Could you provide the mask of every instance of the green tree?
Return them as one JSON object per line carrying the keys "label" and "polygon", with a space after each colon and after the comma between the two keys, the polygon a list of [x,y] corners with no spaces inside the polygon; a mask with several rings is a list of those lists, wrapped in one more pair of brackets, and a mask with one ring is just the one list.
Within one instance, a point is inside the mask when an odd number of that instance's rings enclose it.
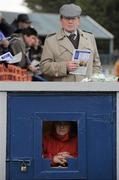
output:
{"label": "green tree", "polygon": [[26,1],[28,5],[32,10],[36,11],[52,13],[58,13],[59,11],[59,9],[63,4],[68,3],[75,3],[75,0],[54,0],[56,1],[50,0],[26,0]]}

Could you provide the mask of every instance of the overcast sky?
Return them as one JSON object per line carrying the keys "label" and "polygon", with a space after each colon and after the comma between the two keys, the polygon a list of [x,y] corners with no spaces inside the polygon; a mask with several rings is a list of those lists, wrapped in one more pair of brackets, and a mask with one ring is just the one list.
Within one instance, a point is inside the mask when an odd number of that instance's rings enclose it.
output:
{"label": "overcast sky", "polygon": [[0,0],[0,9],[1,11],[5,11],[20,12],[25,12],[23,13],[27,12],[25,13],[29,12],[29,9],[26,7],[25,6],[23,3],[24,0]]}

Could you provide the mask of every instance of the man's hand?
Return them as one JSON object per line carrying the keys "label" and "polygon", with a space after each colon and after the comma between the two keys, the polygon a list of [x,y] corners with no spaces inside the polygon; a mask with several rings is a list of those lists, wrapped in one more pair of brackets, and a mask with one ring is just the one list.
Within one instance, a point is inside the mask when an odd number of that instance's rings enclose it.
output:
{"label": "man's hand", "polygon": [[0,45],[1,45],[5,48],[7,48],[9,45],[9,41],[6,39],[0,41]]}
{"label": "man's hand", "polygon": [[73,62],[69,62],[67,65],[67,69],[69,73],[70,72],[74,71],[79,67],[78,63]]}
{"label": "man's hand", "polygon": [[35,67],[31,65],[29,65],[28,69],[34,73],[37,73],[39,71],[38,67]]}

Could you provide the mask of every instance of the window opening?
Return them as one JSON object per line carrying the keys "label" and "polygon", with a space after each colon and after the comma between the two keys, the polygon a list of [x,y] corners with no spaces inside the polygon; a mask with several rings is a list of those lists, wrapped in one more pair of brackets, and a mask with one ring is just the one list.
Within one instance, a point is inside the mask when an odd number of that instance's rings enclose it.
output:
{"label": "window opening", "polygon": [[78,156],[78,149],[77,130],[77,122],[75,121],[44,121],[43,124],[43,137],[42,141],[43,143],[43,148],[42,152],[43,158],[51,159],[50,160],[50,166],[53,167],[68,167],[68,159],[71,158],[77,158]]}

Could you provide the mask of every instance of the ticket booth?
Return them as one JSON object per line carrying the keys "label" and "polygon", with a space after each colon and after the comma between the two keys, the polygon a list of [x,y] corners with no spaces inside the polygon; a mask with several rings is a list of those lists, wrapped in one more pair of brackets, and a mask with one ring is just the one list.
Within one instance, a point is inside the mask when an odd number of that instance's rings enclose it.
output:
{"label": "ticket booth", "polygon": [[[82,180],[116,180],[116,140],[115,142],[116,134],[116,125],[115,127],[116,119],[115,115],[116,113],[116,108],[115,104],[116,102],[115,93],[108,93],[98,92],[100,93],[92,92],[45,92],[26,92],[9,92],[7,100],[8,101],[7,130],[7,164],[6,170],[7,180],[41,180],[45,179],[54,180],[60,179],[75,180],[75,179]],[[49,131],[51,124],[55,122],[64,122],[62,121],[74,123],[75,127],[75,130],[77,134],[78,152],[78,157],[72,158],[67,158],[67,167],[51,167],[51,160],[43,157],[43,134]]]}

